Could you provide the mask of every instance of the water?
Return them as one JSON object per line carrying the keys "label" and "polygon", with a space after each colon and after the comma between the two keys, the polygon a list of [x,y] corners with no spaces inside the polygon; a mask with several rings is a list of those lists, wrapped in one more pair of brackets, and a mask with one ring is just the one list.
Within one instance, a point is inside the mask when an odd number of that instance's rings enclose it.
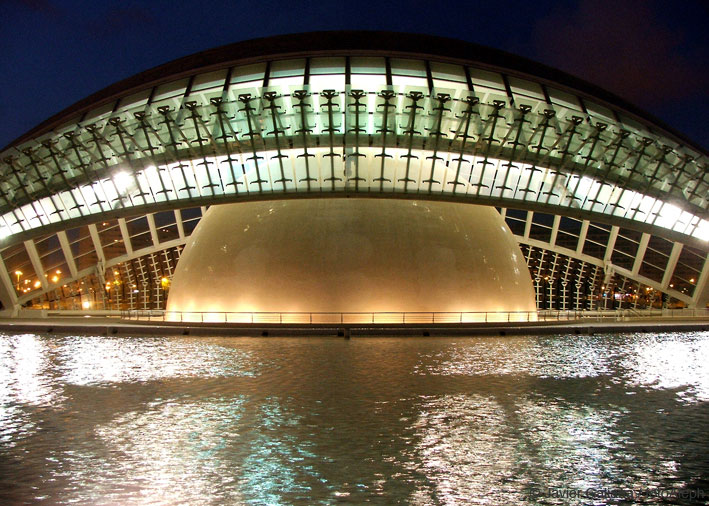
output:
{"label": "water", "polygon": [[[709,502],[709,332],[697,333],[491,338],[193,338],[0,335],[0,503],[93,504],[397,504],[629,504],[632,493],[636,504],[696,504]],[[691,500],[688,494],[704,492],[704,500]]]}

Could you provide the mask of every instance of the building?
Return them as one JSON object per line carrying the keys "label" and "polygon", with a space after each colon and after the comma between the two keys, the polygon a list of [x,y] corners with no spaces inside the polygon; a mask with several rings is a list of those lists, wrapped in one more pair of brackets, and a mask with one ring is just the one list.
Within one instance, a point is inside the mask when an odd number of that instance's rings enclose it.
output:
{"label": "building", "polygon": [[709,176],[707,151],[640,110],[605,91],[553,69],[496,50],[436,37],[387,33],[325,32],[246,41],[182,58],[110,86],[44,122],[6,147],[0,155],[0,300],[6,313],[15,314],[23,307],[69,309],[164,308],[167,289],[181,251],[208,206],[249,201],[336,197],[369,197],[472,204],[496,207],[515,236],[530,272],[538,308],[573,309],[674,305],[704,308],[709,296]]}

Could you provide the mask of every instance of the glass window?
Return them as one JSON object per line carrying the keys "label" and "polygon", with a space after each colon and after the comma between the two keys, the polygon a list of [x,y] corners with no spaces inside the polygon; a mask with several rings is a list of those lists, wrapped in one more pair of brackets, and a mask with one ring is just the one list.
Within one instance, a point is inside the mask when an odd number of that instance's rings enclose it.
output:
{"label": "glass window", "polygon": [[510,76],[508,80],[511,89],[514,95],[520,95],[544,101],[545,97],[541,86],[537,83],[525,80]]}
{"label": "glass window", "polygon": [[466,78],[463,66],[434,62],[430,62],[430,64],[433,80],[437,79],[442,80],[466,83]]}
{"label": "glass window", "polygon": [[147,218],[143,216],[141,217],[126,220],[127,227],[133,250],[136,250],[152,246],[152,238],[150,234]]}
{"label": "glass window", "polygon": [[266,64],[264,63],[259,63],[255,64],[233,67],[230,82],[232,84],[259,81],[263,81],[265,72]]}
{"label": "glass window", "polygon": [[304,83],[304,77],[302,76],[286,77],[269,79],[269,87],[292,86],[302,86]]}
{"label": "glass window", "polygon": [[379,74],[384,75],[386,72],[385,59],[381,57],[351,57],[350,62],[351,74]]}
{"label": "glass window", "polygon": [[499,91],[506,92],[504,83],[501,74],[474,68],[470,68],[469,70],[474,87],[480,86]]}
{"label": "glass window", "polygon": [[305,59],[296,59],[290,60],[275,61],[271,63],[269,81],[275,78],[299,76],[303,76],[305,67]]}
{"label": "glass window", "polygon": [[392,75],[416,77],[421,77],[426,78],[426,71],[424,62],[420,60],[402,59],[392,58],[390,61]]}
{"label": "glass window", "polygon": [[86,125],[104,118],[112,113],[115,102],[113,101],[89,112],[83,120],[82,124]]}
{"label": "glass window", "polygon": [[333,89],[339,91],[345,88],[345,74],[334,74],[332,75],[310,75],[310,87],[312,91],[321,91],[327,89]]}
{"label": "glass window", "polygon": [[581,107],[576,96],[559,90],[551,87],[547,87],[548,92],[551,100],[554,105],[558,105],[568,109],[580,112],[582,111]]}
{"label": "glass window", "polygon": [[185,91],[186,87],[188,83],[188,79],[183,79],[176,81],[172,82],[161,85],[157,88],[153,96],[153,102],[158,102],[156,101],[172,98],[183,95]]}
{"label": "glass window", "polygon": [[450,90],[458,92],[461,91],[468,92],[468,87],[466,83],[456,82],[445,80],[437,79],[433,78],[433,84],[434,88],[440,91]]}
{"label": "glass window", "polygon": [[150,95],[150,89],[148,89],[128,96],[121,99],[119,105],[120,110],[123,111],[133,109],[143,108],[146,105]]}
{"label": "glass window", "polygon": [[[341,57],[333,57],[329,58],[312,58],[310,64],[310,76],[328,74],[344,74],[345,70],[345,58]],[[312,83],[312,76],[311,78],[311,85]]]}
{"label": "glass window", "polygon": [[221,70],[196,76],[193,81],[192,87],[192,91],[196,92],[217,87],[222,88],[226,77],[226,70]]}
{"label": "glass window", "polygon": [[611,110],[605,107],[599,105],[595,103],[585,100],[584,102],[587,110],[591,116],[601,121],[605,122],[614,123],[615,119],[613,114]]}
{"label": "glass window", "polygon": [[392,84],[396,86],[405,86],[428,87],[428,82],[425,77],[413,77],[397,75],[392,75]]}
{"label": "glass window", "polygon": [[378,75],[362,74],[351,74],[351,89],[377,90],[381,87],[386,85],[386,76],[383,74]]}

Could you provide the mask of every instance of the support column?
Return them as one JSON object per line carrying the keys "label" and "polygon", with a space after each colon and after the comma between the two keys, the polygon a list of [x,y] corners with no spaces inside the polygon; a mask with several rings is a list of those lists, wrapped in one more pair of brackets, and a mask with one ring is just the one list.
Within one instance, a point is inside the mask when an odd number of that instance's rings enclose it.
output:
{"label": "support column", "polygon": [[524,239],[528,239],[530,235],[531,227],[534,213],[532,211],[528,211],[527,213],[524,232]]}
{"label": "support column", "polygon": [[551,247],[555,246],[559,229],[561,217],[560,215],[555,215],[554,218],[552,228],[551,235],[549,243],[550,243]]}
{"label": "support column", "polygon": [[76,264],[69,242],[66,232],[62,231],[58,231],[57,235],[64,257],[70,272],[71,278],[76,279],[78,275],[78,270]]}
{"label": "support column", "polygon": [[603,259],[605,263],[610,262],[617,238],[619,231],[619,227],[613,226],[611,229],[610,234]]}
{"label": "support column", "polygon": [[105,270],[106,262],[105,257],[100,240],[99,234],[95,224],[91,224],[87,226],[91,240],[97,255],[97,263],[95,267],[96,275],[101,285],[102,295],[102,299],[104,303],[104,309],[108,309],[108,302],[106,299],[106,291],[105,284],[106,286]]}
{"label": "support column", "polygon": [[709,302],[709,253],[706,258],[701,272],[697,280],[690,307],[700,309],[706,307]]}
{"label": "support column", "polygon": [[661,283],[662,288],[664,292],[668,288],[675,270],[680,255],[683,248],[683,244],[681,243],[675,242],[671,251],[666,268],[665,269]]}
{"label": "support column", "polygon": [[149,227],[151,237],[153,244],[156,248],[159,247],[159,240],[155,222],[153,213],[146,215]]}
{"label": "support column", "polygon": [[180,239],[184,239],[185,235],[184,227],[182,219],[180,210],[176,209],[174,212],[178,234]]}
{"label": "support column", "polygon": [[17,294],[15,290],[15,286],[8,272],[3,260],[0,255],[0,301],[3,307],[3,312],[8,312],[15,317],[19,308]]}
{"label": "support column", "polygon": [[640,240],[638,250],[637,250],[632,269],[632,275],[636,277],[639,273],[649,242],[650,238],[650,234],[643,233]]}
{"label": "support column", "polygon": [[119,218],[118,223],[124,245],[128,256],[133,256],[133,250],[129,232],[127,228],[127,224],[124,218]]}
{"label": "support column", "polygon": [[95,224],[91,224],[87,227],[95,250],[97,254],[98,262],[104,266],[106,262],[104,253],[102,247],[99,234]]}
{"label": "support column", "polygon": [[586,239],[588,230],[590,223],[587,219],[582,221],[581,229],[579,233],[578,241],[576,251],[577,254],[582,254]]}
{"label": "support column", "polygon": [[41,284],[42,290],[45,291],[47,290],[49,285],[47,277],[45,277],[44,269],[43,267],[37,251],[36,246],[33,240],[26,240],[24,244],[30,260],[36,275]]}

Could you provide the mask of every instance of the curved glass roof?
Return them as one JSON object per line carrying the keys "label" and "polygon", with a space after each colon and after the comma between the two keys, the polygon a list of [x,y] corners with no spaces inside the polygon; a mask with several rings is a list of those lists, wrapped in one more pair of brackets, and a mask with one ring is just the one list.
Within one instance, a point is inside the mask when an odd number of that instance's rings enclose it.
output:
{"label": "curved glass roof", "polygon": [[436,55],[420,41],[417,51],[408,54],[400,47],[388,52],[373,46],[378,41],[349,39],[334,49],[292,50],[282,36],[269,52],[248,43],[174,63],[115,86],[78,104],[20,139],[0,153],[0,236],[6,244],[77,223],[165,208],[212,204],[242,199],[357,194],[457,200],[566,215],[607,222],[703,245],[709,238],[709,179],[706,153],[606,93],[565,76],[553,83],[554,71],[508,56],[495,67],[490,60],[496,54],[471,52],[476,46],[460,43],[468,52]]}

